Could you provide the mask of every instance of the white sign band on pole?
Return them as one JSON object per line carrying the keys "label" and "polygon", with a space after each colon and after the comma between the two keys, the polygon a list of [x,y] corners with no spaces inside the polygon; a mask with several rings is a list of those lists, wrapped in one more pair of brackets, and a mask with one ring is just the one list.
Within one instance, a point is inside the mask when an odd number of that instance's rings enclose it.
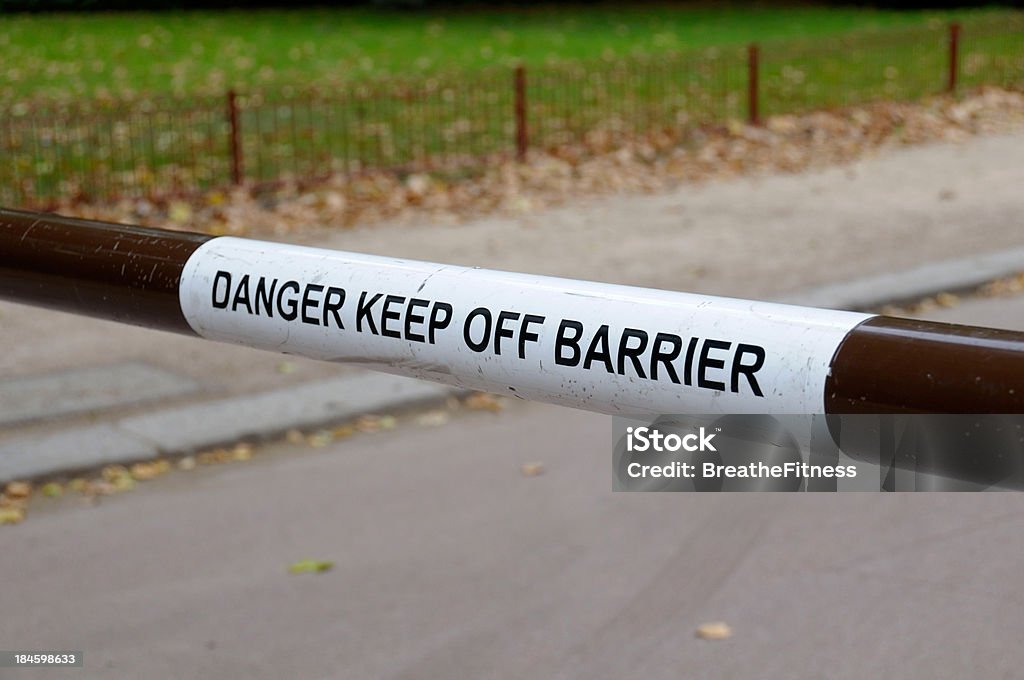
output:
{"label": "white sign band on pole", "polygon": [[825,385],[834,355],[848,333],[873,315],[808,308],[379,257],[221,236],[200,245],[184,264],[179,289],[181,310],[190,327],[201,337],[324,360],[351,363],[393,373],[607,413],[823,413]]}

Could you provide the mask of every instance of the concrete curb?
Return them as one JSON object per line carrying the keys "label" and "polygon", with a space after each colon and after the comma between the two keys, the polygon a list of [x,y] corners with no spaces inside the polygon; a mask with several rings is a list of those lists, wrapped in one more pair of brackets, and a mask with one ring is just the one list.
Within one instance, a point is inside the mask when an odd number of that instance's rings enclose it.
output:
{"label": "concrete curb", "polygon": [[69,427],[55,432],[17,437],[0,441],[0,482],[68,474],[116,463],[131,463],[160,456],[177,455],[245,440],[265,440],[279,436],[291,429],[309,429],[350,420],[369,413],[393,413],[425,405],[442,403],[450,398],[466,394],[465,390],[397,376],[367,373],[363,375],[325,380],[248,396],[201,402],[124,418],[108,423]]}
{"label": "concrete curb", "polygon": [[796,305],[860,311],[876,309],[884,305],[910,302],[942,292],[956,293],[973,289],[989,281],[1024,271],[1024,248],[933,263],[901,272],[876,276],[817,288],[810,291],[783,296],[775,301]]}
{"label": "concrete curb", "polygon": [[[452,397],[467,394],[466,390],[385,374],[369,373],[317,382],[257,394],[167,408],[106,423],[71,427],[42,435],[36,434],[0,440],[0,482],[70,474],[116,463],[130,463],[162,456],[179,455],[244,440],[267,440],[294,428],[306,430],[352,419],[368,413],[390,413],[442,403]],[[863,310],[914,300],[941,292],[956,292],[970,289],[991,280],[1024,271],[1024,248],[930,264],[911,270],[822,287],[777,298],[778,302],[823,308]]]}

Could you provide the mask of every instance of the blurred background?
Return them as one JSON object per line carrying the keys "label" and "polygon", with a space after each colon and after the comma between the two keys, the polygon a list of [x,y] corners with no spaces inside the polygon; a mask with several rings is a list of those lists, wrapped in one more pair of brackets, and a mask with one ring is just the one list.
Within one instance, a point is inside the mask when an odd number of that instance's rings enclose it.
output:
{"label": "blurred background", "polygon": [[[550,275],[1024,329],[1024,14],[1019,3],[891,2],[436,3],[429,0],[303,5],[169,2],[138,9],[122,1],[0,1],[0,205],[96,219]],[[1015,677],[1020,666],[1019,525],[1024,509],[1016,494],[683,495],[611,493],[611,422],[603,416],[449,388],[3,302],[0,306],[0,548],[1,649],[84,651],[83,677],[394,678]]]}
{"label": "blurred background", "polygon": [[[185,3],[157,12],[110,12],[118,3],[3,3],[0,103],[5,109],[0,145],[9,161],[0,172],[0,200],[7,204],[70,208],[128,198],[148,199],[134,210],[136,219],[185,218],[185,202],[206,191],[215,204],[229,186],[271,189],[282,182],[314,183],[333,176],[385,176],[378,183],[423,172],[443,183],[478,177],[509,159],[546,154],[570,159],[639,143],[661,156],[702,129],[876,101],[914,101],[926,96],[1019,82],[1021,13],[999,5],[913,9],[891,3],[883,8],[851,4],[679,3],[627,8],[604,4],[552,5],[420,4],[202,9]],[[361,221],[355,204],[337,220]],[[432,192],[423,178],[411,186],[413,194]],[[343,196],[356,204],[362,196],[352,187]]]}

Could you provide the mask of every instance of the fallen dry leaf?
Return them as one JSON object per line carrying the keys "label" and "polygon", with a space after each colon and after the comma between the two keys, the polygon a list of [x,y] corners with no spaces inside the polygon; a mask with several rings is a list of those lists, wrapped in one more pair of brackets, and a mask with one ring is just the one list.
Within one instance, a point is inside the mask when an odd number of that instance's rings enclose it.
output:
{"label": "fallen dry leaf", "polygon": [[5,494],[0,494],[0,508],[5,508],[24,509],[28,506],[30,499],[29,497],[12,497]]}
{"label": "fallen dry leaf", "polygon": [[531,477],[540,475],[545,472],[545,467],[543,463],[537,462],[529,462],[531,463],[526,463],[521,466],[521,471],[524,476]]}
{"label": "fallen dry leaf", "polygon": [[417,425],[427,427],[437,427],[442,426],[449,422],[450,418],[449,414],[443,411],[431,411],[418,416],[415,421]]}
{"label": "fallen dry leaf", "polygon": [[1014,275],[1002,278],[986,284],[980,288],[977,294],[982,296],[989,297],[1008,295],[1014,295],[1024,291],[1024,273]]}
{"label": "fallen dry leaf", "polygon": [[192,207],[189,203],[182,201],[172,201],[168,208],[168,217],[171,221],[181,225],[188,223],[192,217],[193,213]]}
{"label": "fallen dry leaf", "polygon": [[370,433],[379,431],[381,429],[380,418],[375,415],[364,415],[357,419],[354,426],[359,432]]}
{"label": "fallen dry leaf", "polygon": [[117,492],[131,491],[136,488],[137,482],[130,476],[117,477],[111,484]]}
{"label": "fallen dry leaf", "polygon": [[334,439],[332,432],[327,430],[320,430],[310,435],[306,438],[306,442],[310,447],[317,448],[322,448],[328,446]]}
{"label": "fallen dry leaf", "polygon": [[138,481],[146,481],[151,480],[163,473],[160,467],[151,462],[134,463],[130,468],[130,473],[133,478]]}
{"label": "fallen dry leaf", "polygon": [[356,428],[350,424],[342,425],[331,429],[331,434],[334,439],[344,439],[353,436],[356,432]]}
{"label": "fallen dry leaf", "polygon": [[733,633],[732,629],[726,622],[714,622],[704,623],[697,628],[696,633],[697,637],[708,640],[723,640],[731,637]]}
{"label": "fallen dry leaf", "polygon": [[19,508],[0,508],[0,525],[21,523],[24,520],[25,514],[24,510]]}
{"label": "fallen dry leaf", "polygon": [[23,498],[27,498],[31,495],[33,488],[32,484],[30,482],[20,481],[11,481],[6,486],[4,491],[5,495],[12,499]]}
{"label": "fallen dry leaf", "polygon": [[233,456],[232,452],[224,448],[217,448],[209,451],[199,453],[196,457],[198,463],[202,465],[211,465],[227,463],[233,461]]}
{"label": "fallen dry leaf", "polygon": [[232,459],[235,461],[247,461],[251,459],[254,452],[254,448],[251,444],[245,443],[241,443],[233,447],[231,451]]}
{"label": "fallen dry leaf", "polygon": [[43,485],[40,489],[41,494],[46,497],[58,497],[62,495],[65,489],[58,483],[54,482],[50,482]]}
{"label": "fallen dry leaf", "polygon": [[127,477],[130,478],[131,474],[127,468],[121,465],[110,465],[103,468],[101,475],[104,480],[108,482],[113,482],[118,479]]}
{"label": "fallen dry leaf", "polygon": [[333,561],[321,560],[308,560],[301,560],[290,565],[288,568],[289,573],[295,574],[308,573],[321,573],[330,570],[334,565]]}
{"label": "fallen dry leaf", "polygon": [[180,470],[186,470],[184,471],[192,470],[196,467],[197,463],[196,458],[192,456],[186,456],[179,460],[177,465]]}
{"label": "fallen dry leaf", "polygon": [[503,404],[499,397],[489,393],[477,392],[465,398],[463,402],[464,406],[471,410],[485,410],[497,413],[502,410]]}

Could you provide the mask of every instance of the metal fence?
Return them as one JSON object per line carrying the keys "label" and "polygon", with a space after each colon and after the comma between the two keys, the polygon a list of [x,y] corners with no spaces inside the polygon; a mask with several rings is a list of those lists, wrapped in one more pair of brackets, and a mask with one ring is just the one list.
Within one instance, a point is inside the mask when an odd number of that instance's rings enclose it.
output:
{"label": "metal fence", "polygon": [[496,160],[525,156],[529,148],[546,149],[585,141],[592,147],[610,150],[633,134],[736,120],[756,122],[765,116],[889,99],[905,100],[982,84],[1013,86],[1024,82],[1024,17],[953,25],[938,24],[798,42],[770,42],[747,47],[513,69],[492,69],[411,79],[391,78],[353,84],[341,91],[271,92],[229,92],[222,96],[186,99],[150,98],[134,102],[19,103],[0,116],[0,203],[40,208],[61,199],[108,200],[123,197],[180,195],[234,184],[306,179],[378,169],[470,172]]}

